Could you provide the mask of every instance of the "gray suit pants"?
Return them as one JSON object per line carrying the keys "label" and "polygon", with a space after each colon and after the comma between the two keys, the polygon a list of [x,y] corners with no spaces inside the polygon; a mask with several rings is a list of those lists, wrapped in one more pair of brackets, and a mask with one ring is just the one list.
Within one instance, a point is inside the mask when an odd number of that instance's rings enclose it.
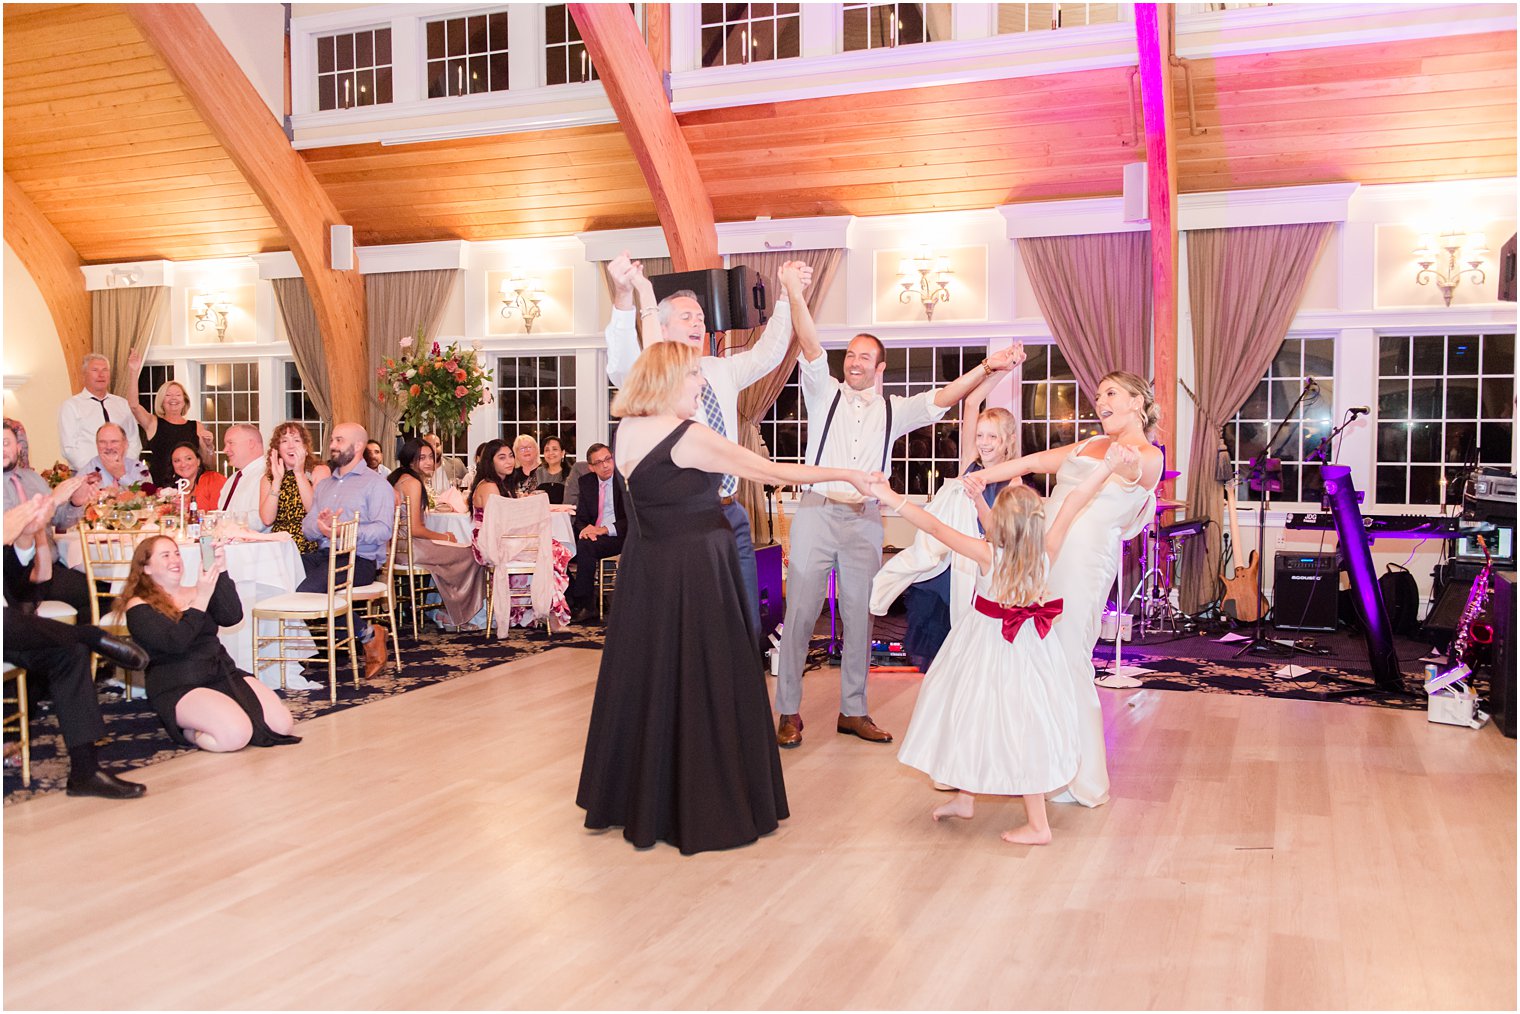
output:
{"label": "gray suit pants", "polygon": [[779,714],[797,714],[800,708],[802,675],[808,644],[826,598],[829,571],[836,568],[839,608],[843,623],[840,713],[849,716],[867,715],[866,693],[872,620],[869,608],[872,583],[881,563],[883,528],[878,501],[871,500],[858,504],[843,504],[811,492],[805,493],[791,526],[786,609],[775,708]]}

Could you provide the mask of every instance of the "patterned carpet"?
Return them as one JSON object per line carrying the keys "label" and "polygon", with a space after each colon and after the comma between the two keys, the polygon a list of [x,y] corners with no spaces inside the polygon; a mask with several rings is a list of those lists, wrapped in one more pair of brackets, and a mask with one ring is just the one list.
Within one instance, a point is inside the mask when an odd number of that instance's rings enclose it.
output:
{"label": "patterned carpet", "polygon": [[[354,689],[350,671],[341,671],[337,704],[331,703],[327,687],[308,691],[286,691],[283,695],[297,722],[411,691],[557,647],[602,648],[601,628],[572,628],[547,641],[541,629],[528,634],[514,629],[510,640],[487,642],[481,632],[427,634],[420,642],[402,636],[403,675],[397,677],[390,666],[378,678]],[[174,745],[145,699],[125,701],[119,689],[102,685],[100,696],[110,744],[101,748],[101,767],[118,775],[159,762],[191,748]],[[22,787],[19,767],[7,763],[4,770],[4,805],[64,789],[69,766],[48,699],[37,702],[32,719],[32,785]]]}

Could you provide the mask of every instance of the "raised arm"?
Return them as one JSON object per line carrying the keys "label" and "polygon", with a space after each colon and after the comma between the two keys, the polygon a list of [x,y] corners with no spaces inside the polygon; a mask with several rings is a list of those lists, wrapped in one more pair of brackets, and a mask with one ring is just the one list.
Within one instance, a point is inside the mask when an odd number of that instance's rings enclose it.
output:
{"label": "raised arm", "polygon": [[625,249],[607,265],[607,271],[614,288],[613,311],[605,332],[607,351],[607,374],[610,382],[619,388],[640,351],[635,329],[634,298],[632,282],[632,263]]}
{"label": "raised arm", "polygon": [[952,551],[976,562],[981,570],[985,571],[991,566],[993,559],[992,546],[984,540],[963,533],[910,501],[906,495],[895,493],[885,481],[872,484],[872,494],[889,506],[910,523],[946,546]]}
{"label": "raised arm", "polygon": [[671,451],[671,459],[679,466],[721,474],[725,473],[767,484],[805,484],[838,481],[850,483],[865,496],[874,496],[870,491],[871,473],[850,469],[826,468],[797,464],[774,462],[746,449],[702,426],[692,426]]}
{"label": "raised arm", "polygon": [[[802,292],[803,287],[806,283],[802,281],[800,270],[788,274],[789,265],[784,265],[779,277],[784,287],[790,280],[797,282],[795,293],[789,292],[793,328],[798,342],[800,356],[805,361],[810,362],[815,361],[825,354],[818,337],[816,325]],[[794,262],[806,269],[808,278],[811,278],[811,267],[800,262]]]}
{"label": "raised arm", "polygon": [[1014,364],[1014,346],[993,354],[982,361],[978,366],[968,371],[956,380],[935,391],[933,401],[938,408],[946,409],[965,399],[982,383],[1000,373],[1011,369]]}
{"label": "raised arm", "polygon": [[150,439],[154,436],[157,426],[157,416],[147,410],[141,403],[138,389],[143,360],[140,352],[132,351],[128,358],[128,366],[131,382],[127,387],[126,400],[134,417]]}
{"label": "raised arm", "polygon": [[642,262],[635,262],[632,266],[631,283],[638,302],[638,331],[644,349],[662,340],[662,335],[658,315],[658,303],[651,283],[644,274]]}
{"label": "raised arm", "polygon": [[1113,443],[1105,457],[1087,478],[1066,497],[1055,518],[1048,521],[1045,536],[1046,555],[1052,560],[1056,558],[1067,533],[1075,519],[1090,502],[1114,472],[1131,471],[1139,467],[1139,455],[1132,449]]}

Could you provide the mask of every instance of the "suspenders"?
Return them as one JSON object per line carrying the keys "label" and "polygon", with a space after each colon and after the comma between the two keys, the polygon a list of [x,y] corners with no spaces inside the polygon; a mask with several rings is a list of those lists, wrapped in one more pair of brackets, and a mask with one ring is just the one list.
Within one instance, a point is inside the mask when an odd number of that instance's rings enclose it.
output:
{"label": "suspenders", "polygon": [[[815,468],[819,465],[837,409],[842,399],[842,390],[837,390],[828,410],[813,464]],[[883,395],[886,417],[884,439],[880,470],[886,473],[892,441],[892,423],[893,407],[889,396]]]}

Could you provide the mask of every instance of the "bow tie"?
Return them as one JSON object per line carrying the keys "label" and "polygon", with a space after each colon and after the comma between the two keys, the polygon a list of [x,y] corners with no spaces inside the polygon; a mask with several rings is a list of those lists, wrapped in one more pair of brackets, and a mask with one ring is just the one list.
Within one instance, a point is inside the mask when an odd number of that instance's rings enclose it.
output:
{"label": "bow tie", "polygon": [[863,390],[856,390],[845,385],[845,396],[853,402],[857,402],[864,406],[869,406],[876,398],[876,392],[874,387],[869,387]]}
{"label": "bow tie", "polygon": [[1032,619],[1039,637],[1043,639],[1048,633],[1055,618],[1062,614],[1063,600],[1058,598],[1038,605],[1016,606],[1004,606],[978,594],[974,604],[977,611],[988,616],[1001,619],[1003,637],[1011,643],[1025,621]]}

